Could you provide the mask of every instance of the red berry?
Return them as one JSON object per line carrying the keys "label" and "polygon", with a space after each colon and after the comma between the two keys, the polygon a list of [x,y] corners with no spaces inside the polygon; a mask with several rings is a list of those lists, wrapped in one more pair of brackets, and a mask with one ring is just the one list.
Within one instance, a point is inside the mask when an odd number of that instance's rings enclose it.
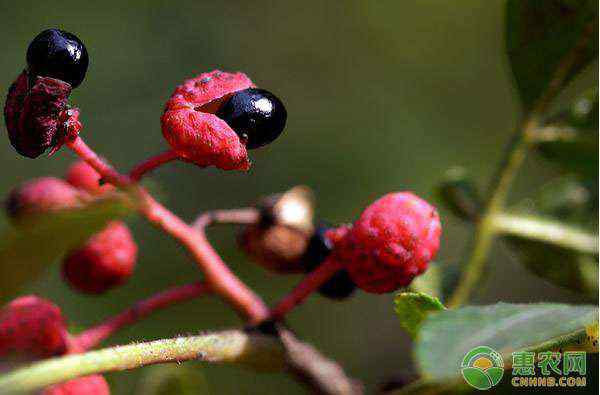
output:
{"label": "red berry", "polygon": [[410,192],[399,192],[385,195],[366,208],[347,236],[343,238],[335,249],[336,257],[347,263],[347,269],[353,281],[363,290],[373,293],[386,293],[408,285],[414,277],[424,272],[439,248],[441,232],[441,226],[437,210],[428,203]]}
{"label": "red berry", "polygon": [[5,203],[7,214],[12,220],[18,221],[25,218],[55,210],[65,209],[75,207],[79,205],[83,196],[79,191],[65,181],[52,177],[43,177],[28,181],[11,191]]}
{"label": "red berry", "polygon": [[108,384],[102,375],[91,375],[89,376],[81,377],[59,384],[55,385],[44,390],[40,395],[110,395],[110,389]]}
{"label": "red berry", "polygon": [[31,158],[36,158],[48,149],[56,150],[60,147],[67,135],[77,134],[80,127],[76,127],[78,115],[68,108],[68,98],[71,92],[71,85],[63,81],[47,77],[38,77],[30,84],[25,70],[10,87],[4,109],[4,114],[10,141],[19,154]]}
{"label": "red berry", "polygon": [[115,188],[111,184],[102,184],[100,174],[95,171],[92,167],[83,160],[79,160],[71,165],[67,171],[66,176],[66,181],[73,186],[84,190],[92,194],[102,194]]}
{"label": "red berry", "polygon": [[128,227],[120,221],[113,221],[105,229],[91,237],[83,246],[71,252],[63,261],[63,276],[73,287],[82,292],[87,293],[98,294],[106,292],[107,290],[123,283],[132,275],[137,259],[137,246]]}
{"label": "red berry", "polygon": [[51,302],[33,295],[16,298],[0,310],[0,356],[4,356],[9,353],[16,353],[22,356],[40,358],[66,353],[68,335],[64,319],[59,308]]}
{"label": "red berry", "polygon": [[203,167],[214,166],[226,170],[247,170],[250,166],[245,144],[231,127],[223,120],[215,115],[222,103],[234,93],[254,86],[251,80],[243,73],[229,73],[216,70],[185,81],[182,85],[178,86],[166,104],[165,111],[161,118],[162,131],[163,135],[174,151],[184,159]]}

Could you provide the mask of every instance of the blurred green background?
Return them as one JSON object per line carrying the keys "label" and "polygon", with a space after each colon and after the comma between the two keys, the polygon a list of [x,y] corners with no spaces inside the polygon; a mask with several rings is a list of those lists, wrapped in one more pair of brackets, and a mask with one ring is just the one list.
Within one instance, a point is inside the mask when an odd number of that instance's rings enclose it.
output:
{"label": "blurred green background", "polygon": [[[77,33],[90,52],[90,66],[85,83],[73,93],[71,102],[82,109],[83,136],[93,148],[124,170],[167,147],[160,132],[159,118],[166,99],[181,80],[215,68],[244,71],[259,85],[274,92],[286,102],[289,118],[284,136],[267,148],[251,152],[254,165],[248,173],[208,170],[182,163],[169,164],[153,174],[161,199],[187,220],[204,210],[247,205],[259,196],[285,190],[298,183],[314,187],[318,197],[318,215],[334,222],[351,222],[369,202],[389,191],[411,190],[436,203],[433,188],[448,166],[465,165],[483,188],[492,174],[520,114],[504,49],[503,0],[465,0],[458,2],[423,0],[416,2],[385,1],[305,2],[245,1],[210,2],[196,1],[10,2],[0,1],[0,31],[4,37],[0,69],[0,89],[3,95],[23,67],[26,48],[33,35],[52,26]],[[400,328],[393,311],[392,294],[377,296],[359,292],[350,300],[340,304],[314,296],[288,318],[300,337],[315,344],[326,354],[340,361],[350,374],[364,381],[370,391],[391,376],[409,375],[413,372],[408,337]],[[75,327],[83,328],[162,288],[198,279],[198,273],[180,247],[140,219],[130,221],[141,249],[136,274],[127,285],[99,298],[77,295],[61,282],[58,264],[28,289],[58,302]],[[205,298],[174,307],[120,333],[112,342],[138,341],[240,325],[236,316],[220,301]],[[584,301],[582,297],[556,287],[527,273],[500,245],[493,251],[489,277],[475,297],[475,302]],[[235,368],[190,364],[206,384],[202,394],[257,394],[304,393],[300,387],[284,374],[260,374]],[[280,298],[300,279],[296,276],[278,277],[252,264],[235,247],[235,229],[212,230],[209,237],[233,269],[271,303]],[[64,149],[52,158],[43,157],[35,161],[18,156],[6,140],[0,148],[0,191],[4,194],[16,184],[38,175],[62,175],[74,156]],[[471,229],[441,209],[445,232],[439,262],[458,263]],[[534,156],[526,165],[527,174],[516,181],[515,200],[541,185],[555,170]],[[132,394],[136,381],[148,368],[140,371],[107,375],[115,394]],[[587,81],[597,81],[595,64]]]}

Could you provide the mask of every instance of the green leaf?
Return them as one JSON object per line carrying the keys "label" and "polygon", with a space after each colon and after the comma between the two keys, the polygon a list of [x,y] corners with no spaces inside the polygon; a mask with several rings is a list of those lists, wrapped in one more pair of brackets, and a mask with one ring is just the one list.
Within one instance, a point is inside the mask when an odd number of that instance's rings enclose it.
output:
{"label": "green leaf", "polygon": [[561,113],[546,126],[542,131],[550,129],[564,132],[565,137],[547,139],[537,143],[537,149],[543,157],[555,163],[566,170],[580,174],[591,179],[598,180],[598,174],[599,143],[598,134],[598,90],[594,88],[585,93],[574,101],[570,108]]}
{"label": "green leaf", "polygon": [[591,38],[582,50],[580,60],[571,68],[570,73],[565,80],[565,84],[591,60],[597,57],[597,20],[598,4],[597,0],[508,0],[506,11],[506,47],[519,94],[526,109],[530,109],[535,101],[545,90],[564,56],[578,44],[586,29],[593,28],[592,32],[587,31]]}
{"label": "green leaf", "polygon": [[[446,310],[429,316],[422,325],[415,353],[420,370],[426,379],[440,381],[455,378],[461,375],[460,366],[465,355],[474,348],[480,346],[488,346],[499,352],[505,360],[509,359],[512,351],[533,348],[542,344],[550,350],[554,344],[564,347],[570,344],[561,337],[574,333],[585,335],[585,328],[598,320],[598,308],[594,306],[576,306],[557,304],[508,304],[500,303],[492,306],[471,306],[455,310]],[[580,337],[566,337],[566,339],[580,339]],[[556,339],[562,339],[562,341],[551,342]]]}
{"label": "green leaf", "polygon": [[435,312],[446,309],[437,298],[423,293],[407,292],[403,292],[397,294],[394,300],[395,306],[395,310],[400,320],[401,326],[410,334],[413,339],[417,337],[420,325],[427,316],[433,312]]}
{"label": "green leaf", "polygon": [[45,268],[63,255],[67,251],[81,244],[94,233],[102,229],[108,221],[124,216],[132,210],[131,205],[125,200],[117,196],[94,201],[85,206],[74,209],[55,211],[18,224],[15,228],[6,229],[0,237],[0,299],[5,300],[10,297],[24,285],[42,272]]}
{"label": "green leaf", "polygon": [[144,369],[144,373],[140,380],[136,386],[135,395],[193,395],[208,394],[209,392],[207,383],[202,372],[187,365],[159,365],[150,367]]}
{"label": "green leaf", "polygon": [[463,167],[455,166],[446,171],[443,178],[436,188],[440,199],[449,210],[456,216],[461,219],[468,221],[474,221],[478,217],[483,205],[481,197],[474,184]]}
{"label": "green leaf", "polygon": [[519,256],[524,266],[533,273],[556,285],[566,288],[591,296],[596,296],[598,292],[598,256],[583,254],[573,250],[543,242],[514,237],[506,237],[507,241],[513,246],[515,251]]}
{"label": "green leaf", "polygon": [[[553,221],[561,221],[546,234],[554,237],[547,239],[527,237],[526,226],[521,226],[522,234],[505,235],[505,239],[512,246],[526,268],[535,274],[559,286],[590,295],[598,295],[598,256],[597,251],[598,203],[596,182],[584,183],[571,176],[558,178],[543,186],[534,198],[523,201],[510,211],[524,218],[535,216]],[[581,248],[581,239],[593,239],[595,234],[594,250]],[[575,235],[569,241],[567,234]],[[583,232],[589,232],[589,236],[585,237]],[[562,234],[562,244],[559,239]],[[569,243],[573,244],[570,248]]]}

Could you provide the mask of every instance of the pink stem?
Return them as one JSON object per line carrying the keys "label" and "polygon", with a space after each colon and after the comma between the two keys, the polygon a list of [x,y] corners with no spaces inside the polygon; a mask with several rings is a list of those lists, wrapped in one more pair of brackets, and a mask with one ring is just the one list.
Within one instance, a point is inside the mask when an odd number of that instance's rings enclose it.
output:
{"label": "pink stem", "polygon": [[302,281],[287,295],[271,310],[271,319],[280,320],[289,312],[294,308],[304,302],[304,300],[343,267],[343,264],[337,260],[331,259],[326,259],[321,265],[304,277]]}
{"label": "pink stem", "polygon": [[129,176],[133,181],[138,181],[147,173],[165,164],[178,159],[179,157],[175,152],[171,150],[166,151],[151,157],[142,162],[137,165],[130,171]]}
{"label": "pink stem", "polygon": [[182,244],[186,248],[205,275],[206,282],[214,293],[218,294],[232,305],[236,311],[252,324],[257,323],[269,317],[269,310],[260,297],[250,289],[232,273],[207,240],[204,231],[194,229],[158,202],[143,188],[135,183],[128,177],[119,173],[91,150],[79,136],[75,140],[67,142],[68,147],[91,166],[108,182],[121,188],[134,188],[139,195],[142,202],[140,210],[147,220],[160,228]]}
{"label": "pink stem", "polygon": [[221,210],[215,210],[206,212],[198,216],[191,226],[196,230],[203,231],[207,227],[214,224],[223,224],[246,225],[256,224],[260,219],[260,213],[258,209],[251,207],[246,208]]}
{"label": "pink stem", "polygon": [[82,352],[93,348],[125,326],[131,325],[145,318],[149,315],[156,311],[187,300],[209,293],[210,289],[204,284],[199,282],[170,288],[137,303],[119,314],[108,319],[102,323],[86,330],[73,338],[73,342],[76,346],[76,349]]}

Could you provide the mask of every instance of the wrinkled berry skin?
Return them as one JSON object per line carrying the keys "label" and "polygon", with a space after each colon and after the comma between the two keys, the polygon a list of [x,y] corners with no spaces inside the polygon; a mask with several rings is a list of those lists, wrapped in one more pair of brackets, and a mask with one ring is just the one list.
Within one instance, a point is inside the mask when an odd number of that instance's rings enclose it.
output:
{"label": "wrinkled berry skin", "polygon": [[40,395],[110,395],[110,389],[108,383],[102,375],[91,375],[89,376],[81,377],[59,384],[55,385],[44,390]]}
{"label": "wrinkled berry skin", "polygon": [[[310,239],[306,250],[302,260],[304,268],[308,272],[312,271],[325,261],[326,258],[330,255],[334,248],[334,243],[347,233],[348,228],[342,227],[338,230],[325,226],[319,226]],[[352,295],[356,288],[356,286],[346,270],[341,270],[335,274],[320,287],[318,291],[321,295],[334,300],[342,300],[347,298]]]}
{"label": "wrinkled berry skin", "polygon": [[71,92],[71,85],[60,80],[46,77],[38,77],[31,86],[25,70],[10,87],[4,109],[5,121],[11,144],[19,154],[31,158],[36,158],[50,148],[53,152],[60,147],[67,136],[77,135],[81,126],[78,120],[79,113],[76,109],[70,110],[68,106],[68,98]]}
{"label": "wrinkled berry skin", "polygon": [[358,287],[370,293],[387,293],[408,285],[414,277],[424,272],[438,250],[440,242],[441,226],[438,214],[434,207],[410,192],[399,192],[385,195],[366,208],[347,235],[340,242],[340,248],[335,248],[336,258],[346,263],[346,267],[351,278]]}
{"label": "wrinkled berry skin", "polygon": [[73,186],[94,195],[99,195],[115,189],[111,184],[102,184],[100,174],[95,171],[92,167],[82,160],[78,160],[71,165],[68,169],[65,178],[68,183]]}
{"label": "wrinkled berry skin", "polygon": [[29,75],[34,81],[36,76],[47,77],[61,80],[70,84],[72,88],[78,87],[83,81],[88,68],[89,60],[87,49],[80,39],[71,33],[56,29],[48,29],[38,34],[32,41],[28,48],[26,57]]}
{"label": "wrinkled berry skin", "polygon": [[63,276],[70,285],[83,293],[100,294],[105,292],[112,288],[125,282],[132,274],[136,265],[138,248],[128,227],[120,221],[112,221],[105,229],[91,237],[83,246],[69,253],[63,262],[62,270]]}
{"label": "wrinkled berry skin", "polygon": [[234,93],[254,86],[251,80],[243,73],[229,73],[216,70],[187,80],[181,85],[177,87],[165,106],[165,110],[161,118],[162,133],[173,150],[183,159],[203,167],[214,166],[224,170],[249,170],[250,164],[245,144],[230,126],[215,114],[225,100]]}
{"label": "wrinkled berry skin", "polygon": [[228,99],[223,104],[216,114],[220,118],[224,120],[238,135],[245,143],[247,149],[255,149],[273,142],[283,131],[287,118],[287,112],[281,100],[267,90],[256,88],[250,88],[235,93]]}
{"label": "wrinkled berry skin", "polygon": [[178,86],[167,103],[161,121],[163,135],[175,152],[182,158],[203,167],[212,165],[225,170],[248,170],[251,165],[246,150],[257,148],[270,143],[280,135],[285,125],[287,113],[282,102],[268,91],[255,88],[251,80],[244,73],[229,73],[216,70],[185,81],[182,85]]}
{"label": "wrinkled berry skin", "polygon": [[67,341],[68,335],[65,321],[59,308],[51,302],[33,295],[16,298],[0,310],[0,357],[13,353],[27,357],[40,358],[63,354],[67,349]]}
{"label": "wrinkled berry skin", "polygon": [[43,177],[28,181],[14,189],[9,195],[5,202],[5,206],[8,217],[15,223],[28,218],[33,218],[38,214],[42,214],[52,211],[77,207],[82,201],[82,194],[75,188],[66,182],[60,179],[52,177]]}

